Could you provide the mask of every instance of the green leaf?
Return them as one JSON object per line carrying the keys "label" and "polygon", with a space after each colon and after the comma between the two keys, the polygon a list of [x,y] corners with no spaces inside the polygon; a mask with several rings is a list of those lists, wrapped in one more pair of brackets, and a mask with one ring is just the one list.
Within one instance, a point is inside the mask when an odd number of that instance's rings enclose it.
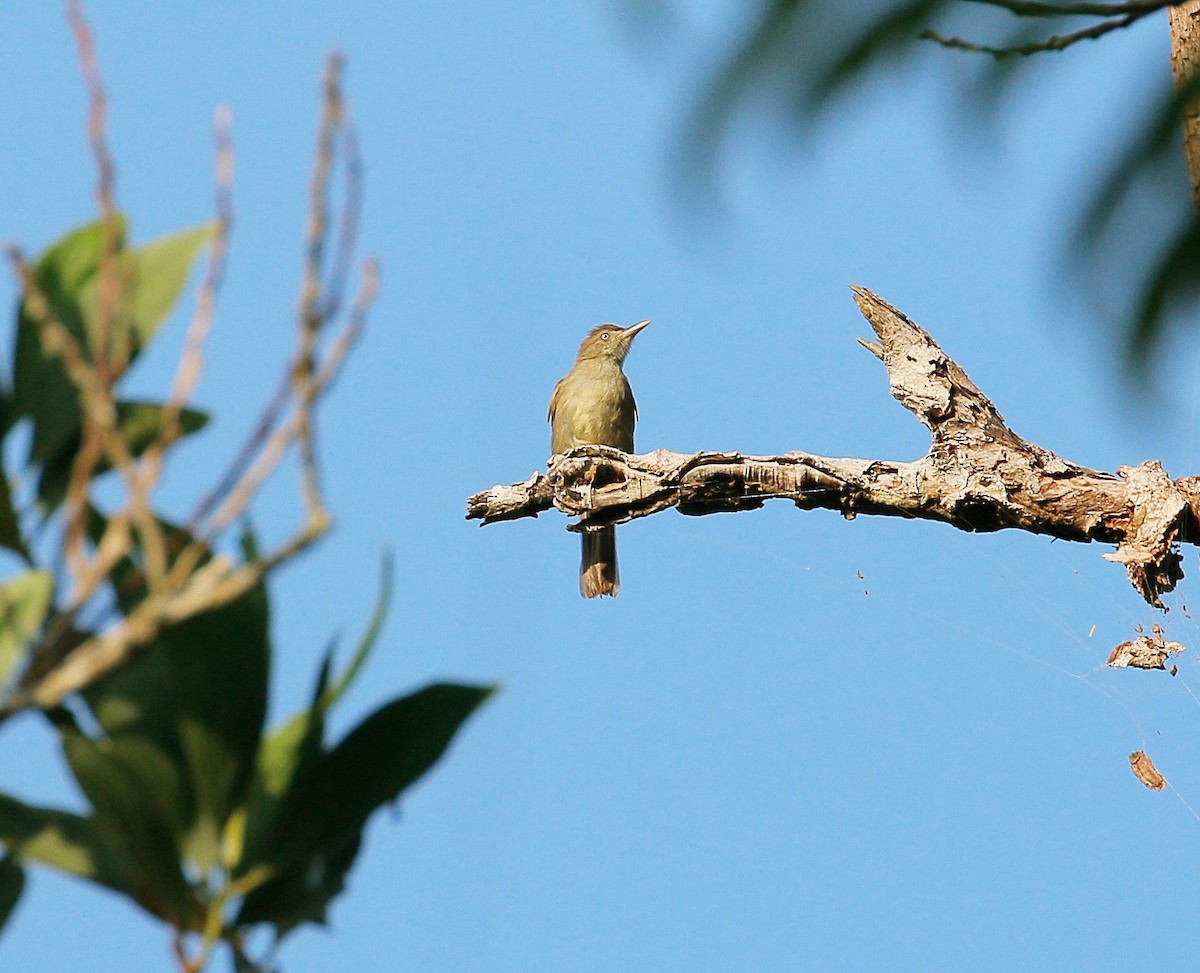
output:
{"label": "green leaf", "polygon": [[[129,614],[146,596],[145,579],[141,568],[142,556],[141,548],[136,548],[134,556],[127,555],[119,560],[110,572],[109,578],[114,587],[118,606],[124,614]],[[163,536],[169,570],[176,563],[179,556],[197,540],[187,529],[160,517],[155,517]],[[86,528],[89,540],[98,545],[109,523],[103,511],[90,504],[87,513]],[[201,544],[201,552],[197,567],[207,564],[211,556],[206,545]],[[139,541],[136,531],[134,536],[135,544]]]}
{"label": "green leaf", "polygon": [[393,801],[437,762],[466,718],[493,692],[492,687],[435,684],[384,705],[350,732],[315,768],[291,789],[277,825],[277,874],[247,896],[237,918],[238,925],[269,920],[281,937],[303,921],[322,922],[328,902],[342,890],[345,875],[356,856],[365,823],[377,808]]}
{"label": "green leaf", "polygon": [[174,307],[186,283],[194,262],[201,250],[213,240],[217,230],[217,222],[208,222],[191,228],[161,237],[132,251],[135,282],[131,325],[134,354],[148,344],[162,322]]}
{"label": "green leaf", "polygon": [[170,631],[163,642],[175,665],[179,732],[197,808],[189,857],[203,870],[219,860],[219,841],[231,812],[243,803],[255,762],[266,714],[270,654],[268,608],[266,590],[261,585],[222,608],[194,618]]}
{"label": "green leaf", "polygon": [[[118,375],[137,357],[177,302],[198,253],[213,237],[217,224],[208,223],[160,238],[139,248],[125,248],[125,222],[118,221],[112,265],[116,294],[109,312],[109,337],[113,368]],[[70,463],[70,456],[77,447],[82,418],[78,392],[56,357],[44,354],[38,325],[21,305],[14,368],[14,398],[17,414],[29,416],[35,421],[29,461],[41,465]],[[35,264],[35,277],[54,314],[92,358],[99,336],[102,281],[99,270],[106,237],[102,221],[84,225],[51,247]]]}
{"label": "green leaf", "polygon": [[10,484],[0,465],[0,547],[10,550],[20,555],[27,562],[31,562],[30,554],[24,540],[21,535],[12,499]]}
{"label": "green leaf", "polygon": [[126,892],[128,878],[127,869],[92,819],[61,810],[30,805],[0,793],[0,841],[11,855],[23,862],[36,862],[93,882],[118,892]]}
{"label": "green leaf", "polygon": [[318,836],[329,837],[361,825],[374,810],[397,799],[402,792],[432,768],[448,746],[464,721],[491,695],[495,688],[436,683],[404,697],[393,700],[372,713],[340,742],[322,763],[311,802],[311,814]]}
{"label": "green leaf", "polygon": [[220,842],[232,811],[243,804],[254,767],[266,711],[270,656],[267,595],[261,584],[235,601],[171,628],[137,661],[87,691],[84,696],[101,726],[114,741],[147,740],[171,761],[182,783],[186,811],[180,833],[180,850],[194,867],[206,873],[221,860]]}
{"label": "green leaf", "polygon": [[[110,346],[114,362],[128,367],[153,337],[180,297],[196,257],[215,235],[217,224],[210,222],[159,238],[141,247],[125,249],[120,255],[116,272],[119,294],[110,325]],[[90,347],[95,348],[99,330],[100,278],[97,274],[80,286],[80,301],[85,310]]]}
{"label": "green leaf", "polygon": [[[35,268],[40,285],[49,297],[75,294],[98,270],[105,241],[105,220],[97,219],[69,231],[47,248],[37,260]],[[127,226],[125,217],[118,213],[115,222],[115,251],[123,250]]]}
{"label": "green leaf", "polygon": [[234,939],[229,945],[232,952],[233,966],[233,973],[278,973],[277,969],[268,962],[261,963],[251,959],[245,952],[241,943]]}
{"label": "green leaf", "polygon": [[324,654],[310,706],[296,713],[284,724],[265,736],[260,748],[248,803],[244,848],[235,875],[240,876],[263,862],[272,852],[272,839],[277,814],[293,782],[305,776],[321,753],[326,714],[354,682],[377,641],[387,614],[393,585],[393,558],[386,553],[382,562],[378,595],[369,623],[348,665],[331,686],[330,679],[335,643],[329,646]]}
{"label": "green leaf", "polygon": [[375,605],[367,629],[364,633],[348,666],[331,686],[319,697],[321,706],[326,710],[336,703],[350,687],[360,672],[375,644],[381,631],[389,610],[394,576],[394,562],[390,553],[385,553],[381,565],[379,588]]}
{"label": "green leaf", "polygon": [[[44,353],[38,324],[27,314],[23,300],[18,311],[17,337],[13,367],[14,385],[13,404],[17,415],[31,417],[34,423],[30,460],[39,464],[53,458],[77,435],[80,427],[80,410],[78,393],[56,357]],[[97,275],[106,240],[104,221],[95,221],[75,229],[49,247],[35,262],[34,273],[38,288],[46,298],[54,317],[82,344],[88,344],[84,292]],[[119,215],[114,225],[116,257],[124,246],[125,220]]]}
{"label": "green leaf", "polygon": [[[118,428],[134,456],[141,456],[154,441],[160,428],[165,407],[159,403],[139,401],[122,401],[117,403]],[[78,430],[57,454],[45,461],[38,483],[38,499],[46,510],[54,510],[65,498],[75,457],[80,445]],[[209,414],[185,407],[179,414],[179,424],[182,436],[187,436],[202,429],[209,421]],[[112,468],[106,456],[94,466],[93,477],[98,476]]]}
{"label": "green leaf", "polygon": [[277,815],[295,782],[306,777],[322,755],[326,708],[320,702],[326,697],[332,650],[327,650],[320,669],[311,705],[295,714],[281,726],[263,737],[259,750],[246,808],[246,821],[242,852],[233,876],[239,878],[268,860],[275,851]]}
{"label": "green leaf", "polygon": [[176,765],[168,755],[148,740],[133,737],[95,742],[73,728],[62,731],[63,750],[74,776],[95,810],[95,820],[102,834],[129,866],[129,895],[147,910],[182,928],[196,928],[200,920],[199,910],[180,865],[180,839],[189,809]]}
{"label": "green leaf", "polygon": [[243,901],[234,924],[241,927],[269,921],[275,928],[276,940],[281,939],[305,921],[325,925],[328,904],[345,889],[345,879],[361,847],[362,831],[360,828],[315,850],[305,861],[304,868],[287,869],[251,891]]}
{"label": "green leaf", "polygon": [[16,667],[24,660],[31,641],[43,623],[50,606],[55,581],[50,571],[27,571],[0,586],[0,687],[6,686]]}
{"label": "green leaf", "polygon": [[832,65],[826,68],[816,80],[815,97],[819,100],[828,98],[849,83],[860,79],[865,72],[887,58],[913,53],[917,48],[916,42],[921,29],[928,26],[947,4],[947,0],[907,0],[881,12],[860,35],[840,52]]}
{"label": "green leaf", "polygon": [[[162,424],[165,407],[161,403],[128,400],[117,403],[118,425],[122,436],[129,445],[135,456],[140,456],[155,440]],[[202,429],[209,421],[209,414],[184,407],[179,414],[178,419],[182,435],[189,435]]]}
{"label": "green leaf", "polygon": [[24,869],[10,856],[5,856],[0,862],[0,930],[6,925],[24,889],[25,881]]}

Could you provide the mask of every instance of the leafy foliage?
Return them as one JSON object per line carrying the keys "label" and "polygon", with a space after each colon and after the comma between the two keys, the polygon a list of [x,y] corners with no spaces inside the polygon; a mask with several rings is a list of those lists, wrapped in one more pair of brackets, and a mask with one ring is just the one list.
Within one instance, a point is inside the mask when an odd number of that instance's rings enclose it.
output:
{"label": "leafy foliage", "polygon": [[[1106,37],[1107,44],[1138,19],[1161,12],[1169,3],[1119,4],[1032,3],[1017,0],[886,0],[860,5],[821,0],[763,0],[702,93],[682,144],[682,166],[695,183],[710,191],[720,148],[735,117],[751,103],[767,102],[780,117],[807,120],[834,106],[837,94],[884,69],[933,51],[930,42],[979,56],[972,100],[982,109],[1010,91],[1031,56],[1064,51],[1083,41]],[[1109,149],[1113,161],[1105,175],[1092,186],[1081,186],[1074,231],[1065,235],[1063,247],[1082,283],[1101,291],[1102,305],[1114,309],[1129,364],[1143,370],[1174,314],[1194,325],[1200,290],[1200,214],[1190,205],[1178,172],[1183,162],[1178,146],[1182,120],[1200,92],[1200,76],[1174,91],[1165,80],[1143,128],[1115,128],[1117,135]],[[1146,191],[1168,202],[1166,206],[1144,206]]]}
{"label": "leafy foliage", "polygon": [[[122,216],[107,221],[99,220],[75,229],[48,248],[33,265],[37,287],[46,300],[55,319],[95,358],[106,335],[103,357],[115,379],[125,371],[156,332],[180,296],[194,260],[213,235],[214,225],[210,223],[173,234],[138,248],[125,246],[126,222]],[[39,500],[50,509],[62,501],[73,458],[79,448],[83,412],[78,389],[67,374],[59,357],[46,349],[38,324],[22,304],[18,317],[14,362],[11,419],[28,418],[34,423],[29,462],[40,466]],[[136,455],[147,446],[155,430],[146,431],[161,408],[151,403],[124,403],[119,421]],[[112,261],[114,295],[101,295],[101,263]],[[185,433],[199,430],[207,419],[201,414],[189,411],[181,420]]]}
{"label": "leafy foliage", "polygon": [[[21,896],[28,863],[53,868],[120,894],[183,936],[199,937],[204,959],[218,942],[229,943],[237,969],[259,969],[245,953],[245,933],[261,923],[282,937],[305,921],[322,922],[356,857],[367,822],[378,807],[395,801],[439,760],[463,723],[493,691],[488,687],[435,684],[386,702],[339,740],[327,740],[326,717],[360,673],[382,629],[391,588],[391,563],[385,560],[377,606],[345,669],[334,676],[334,646],[325,652],[309,703],[274,731],[265,729],[272,650],[268,591],[261,580],[237,596],[161,629],[131,663],[86,688],[79,708],[56,707],[47,714],[71,773],[89,804],[84,813],[34,805],[0,792],[0,926]],[[0,439],[22,421],[33,427],[27,467],[38,472],[36,499],[40,516],[27,532],[14,510],[7,477],[0,472],[0,545],[32,565],[0,584],[0,689],[54,665],[90,635],[73,615],[56,609],[57,573],[37,566],[35,533],[51,522],[69,487],[83,439],[84,399],[25,299],[17,311],[13,389],[0,389]],[[113,382],[132,364],[172,310],[213,228],[206,224],[139,247],[128,246],[123,217],[80,226],[51,246],[33,264],[33,281],[53,315],[98,367],[108,367]],[[131,617],[149,598],[146,551],[139,533],[132,548],[107,566],[107,596],[111,612]],[[116,428],[134,457],[153,447],[164,423],[164,403],[116,400]],[[188,529],[156,517],[169,571],[188,550],[202,569],[216,558]],[[92,505],[83,521],[89,541],[99,547],[110,523],[109,515]],[[181,434],[196,432],[208,422],[205,413],[184,408],[177,416]],[[103,313],[102,267],[107,261],[118,293]],[[248,527],[241,552],[247,564],[259,557]],[[99,460],[89,467],[93,480],[110,468]]]}

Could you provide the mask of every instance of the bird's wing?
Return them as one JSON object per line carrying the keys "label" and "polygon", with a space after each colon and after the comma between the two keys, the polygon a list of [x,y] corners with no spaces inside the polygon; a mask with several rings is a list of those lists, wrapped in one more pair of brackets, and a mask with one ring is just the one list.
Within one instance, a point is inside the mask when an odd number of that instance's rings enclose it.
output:
{"label": "bird's wing", "polygon": [[548,407],[547,421],[553,422],[554,417],[557,410],[558,400],[561,391],[565,382],[565,378],[559,380],[554,389]]}

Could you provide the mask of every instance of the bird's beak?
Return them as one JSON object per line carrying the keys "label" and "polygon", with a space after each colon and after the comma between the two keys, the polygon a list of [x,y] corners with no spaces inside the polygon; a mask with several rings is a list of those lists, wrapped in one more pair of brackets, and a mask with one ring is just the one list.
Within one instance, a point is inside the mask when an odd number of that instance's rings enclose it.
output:
{"label": "bird's beak", "polygon": [[636,334],[642,330],[652,322],[648,319],[637,323],[625,330],[624,337],[627,342],[636,336]]}

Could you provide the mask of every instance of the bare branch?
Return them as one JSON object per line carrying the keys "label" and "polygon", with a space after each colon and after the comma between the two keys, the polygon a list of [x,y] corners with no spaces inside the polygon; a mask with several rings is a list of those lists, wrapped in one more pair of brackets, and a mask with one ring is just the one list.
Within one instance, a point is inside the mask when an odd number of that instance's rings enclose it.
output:
{"label": "bare branch", "polygon": [[[125,481],[134,524],[142,536],[143,545],[157,545],[155,564],[159,569],[155,580],[161,580],[164,561],[160,528],[151,508],[144,488],[137,473],[132,455],[117,426],[117,411],[111,388],[104,383],[88,358],[84,348],[54,315],[36,280],[36,275],[17,247],[9,246],[8,256],[23,290],[23,307],[36,326],[45,354],[60,359],[66,374],[78,390],[84,418],[84,431],[81,452],[90,449],[89,438],[96,437],[113,467]],[[83,567],[81,548],[74,551],[68,548],[68,557],[72,564],[76,587],[71,598],[73,609],[82,605],[92,593],[88,585],[79,579],[90,575]],[[82,462],[77,461],[71,473],[74,481],[81,467],[87,468],[91,454]],[[81,506],[86,500],[86,492],[80,501],[77,484],[75,502]],[[68,543],[78,543],[79,539],[68,532]],[[77,524],[80,516],[77,511],[72,514],[72,522]]]}
{"label": "bare branch", "polygon": [[632,456],[607,447],[585,446],[553,458],[546,473],[536,473],[523,483],[495,487],[469,497],[467,517],[487,523],[535,515],[553,507],[579,519],[572,529],[622,523],[673,507],[688,515],[754,509],[775,498],[790,500],[802,509],[831,508],[852,519],[859,513],[936,520],[972,533],[1014,528],[1074,541],[1096,541],[1117,545],[1105,558],[1123,563],[1136,590],[1152,605],[1182,577],[1177,541],[1200,542],[1200,477],[1172,481],[1155,460],[1117,470],[1115,475],[1075,464],[1009,430],[994,404],[920,327],[870,291],[855,286],[855,299],[879,340],[861,343],[886,365],[892,395],[931,430],[931,450],[918,461],[831,458],[799,451],[769,457],[719,452],[684,454],[663,450]]}
{"label": "bare branch", "polygon": [[231,115],[229,108],[222,105],[214,114],[216,232],[210,248],[208,266],[205,277],[198,291],[196,307],[185,341],[185,346],[178,363],[171,393],[164,409],[158,436],[143,457],[147,477],[153,482],[157,481],[163,453],[177,440],[181,432],[179,422],[181,412],[193,394],[203,367],[203,346],[215,316],[216,299],[223,277],[233,219],[232,190],[234,171],[234,154],[230,135]]}
{"label": "bare branch", "polygon": [[68,0],[67,13],[69,23],[75,37],[80,67],[89,95],[88,134],[97,171],[96,197],[103,221],[104,239],[99,270],[99,298],[96,345],[92,352],[98,374],[106,384],[111,383],[117,370],[110,367],[112,324],[117,310],[118,286],[116,256],[119,245],[119,216],[115,201],[113,160],[107,144],[106,128],[107,98],[101,77],[93,39],[79,0]]}
{"label": "bare branch", "polygon": [[965,0],[969,2],[1001,8],[1023,17],[1092,16],[1106,18],[1134,14],[1141,16],[1183,3],[1188,0],[1129,0],[1125,2],[1087,2],[1065,3],[1038,2],[1034,0]]}
{"label": "bare branch", "polygon": [[1089,27],[1068,34],[1051,36],[1043,40],[1010,47],[997,47],[975,43],[959,37],[947,37],[932,29],[924,29],[917,35],[920,39],[932,41],[946,48],[988,55],[998,60],[1013,56],[1029,56],[1038,53],[1063,50],[1080,41],[1096,39],[1114,30],[1126,28],[1146,14],[1135,13],[1116,19],[1102,21]]}
{"label": "bare branch", "polygon": [[[79,391],[85,421],[84,452],[93,441],[123,478],[128,491],[128,508],[111,516],[90,562],[83,553],[83,513],[88,506],[91,480],[99,458],[88,453],[73,465],[70,495],[74,533],[68,532],[80,555],[71,566],[76,588],[66,609],[49,625],[15,691],[0,707],[0,719],[26,706],[52,707],[134,657],[168,626],[232,602],[319,538],[332,523],[321,496],[313,430],[313,412],[318,401],[329,389],[360,334],[378,288],[378,268],[373,260],[364,262],[361,285],[343,329],[321,355],[318,339],[338,310],[356,237],[361,190],[361,166],[353,133],[344,133],[345,112],[340,89],[341,60],[336,54],[329,59],[312,185],[308,237],[295,351],[281,390],[229,471],[197,509],[188,532],[192,537],[170,562],[160,526],[148,502],[167,452],[178,438],[180,416],[195,387],[203,364],[203,342],[212,324],[232,220],[231,191],[233,164],[227,111],[217,114],[217,233],[168,402],[156,438],[137,464],[117,427],[117,410],[111,387],[70,332],[55,317],[30,268],[15,247],[9,255],[25,289],[25,310],[37,327],[47,354],[57,356]],[[219,536],[239,518],[293,443],[299,447],[305,518],[294,534],[269,553],[243,564],[214,553]],[[75,615],[134,544],[134,531],[146,556],[145,597],[124,617],[93,637],[74,629]],[[340,135],[348,153],[347,188],[332,282],[324,289],[322,275],[328,221],[326,193]],[[278,418],[290,404],[290,415],[281,423]]]}
{"label": "bare branch", "polygon": [[328,57],[323,87],[323,110],[318,132],[318,145],[310,186],[310,204],[307,253],[303,278],[300,309],[301,336],[292,368],[293,396],[297,404],[295,434],[298,445],[304,495],[309,517],[316,517],[324,513],[321,492],[314,431],[312,425],[312,409],[316,394],[312,381],[317,340],[326,321],[321,282],[328,223],[328,183],[334,157],[335,137],[343,119],[343,106],[340,89],[342,57],[334,52]]}

